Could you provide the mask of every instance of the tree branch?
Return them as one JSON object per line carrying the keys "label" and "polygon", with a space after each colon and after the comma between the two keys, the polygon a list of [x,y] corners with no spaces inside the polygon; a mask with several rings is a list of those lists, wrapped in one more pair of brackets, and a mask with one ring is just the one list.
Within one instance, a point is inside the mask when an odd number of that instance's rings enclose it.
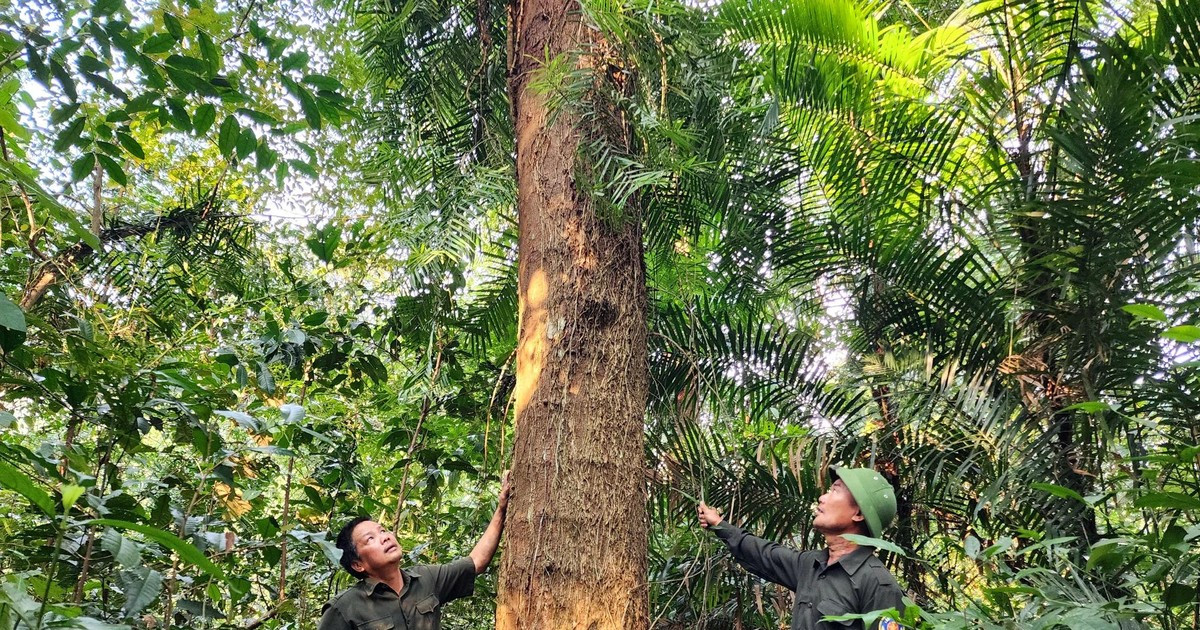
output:
{"label": "tree branch", "polygon": [[[217,217],[211,213],[215,206],[217,190],[215,187],[210,195],[200,203],[190,207],[177,209],[165,217],[157,217],[138,223],[119,223],[110,228],[101,230],[99,238],[102,244],[143,237],[164,229],[185,232],[206,221]],[[72,270],[95,254],[95,250],[87,242],[80,241],[65,249],[33,270],[23,290],[19,307],[28,312],[42,299],[51,286],[57,283]]]}

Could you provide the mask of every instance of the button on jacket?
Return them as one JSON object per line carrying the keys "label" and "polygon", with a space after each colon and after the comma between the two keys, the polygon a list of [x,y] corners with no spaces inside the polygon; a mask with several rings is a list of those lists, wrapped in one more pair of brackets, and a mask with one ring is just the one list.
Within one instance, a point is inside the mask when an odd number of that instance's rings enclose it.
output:
{"label": "button on jacket", "polygon": [[404,577],[404,584],[399,595],[386,583],[370,578],[364,579],[339,594],[325,606],[318,628],[324,630],[440,630],[440,606],[455,599],[472,595],[476,573],[473,561],[468,557],[443,565],[420,565],[401,570]]}
{"label": "button on jacket", "polygon": [[895,579],[875,554],[872,547],[860,546],[834,564],[828,564],[828,550],[800,552],[749,534],[723,521],[712,530],[729,548],[732,556],[751,573],[795,591],[795,603],[792,613],[791,630],[860,630],[864,627],[860,620],[838,621],[821,621],[824,617],[865,613],[893,608],[903,611],[903,593]]}

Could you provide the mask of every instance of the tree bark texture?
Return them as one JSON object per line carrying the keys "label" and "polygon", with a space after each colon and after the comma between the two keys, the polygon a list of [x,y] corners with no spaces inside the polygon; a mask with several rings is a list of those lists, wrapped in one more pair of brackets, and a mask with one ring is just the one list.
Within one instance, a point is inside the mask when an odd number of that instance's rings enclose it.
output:
{"label": "tree bark texture", "polygon": [[515,399],[516,431],[512,468],[513,496],[508,511],[505,547],[499,581],[498,630],[644,630],[648,628],[647,539],[644,438],[644,413],[648,393],[645,273],[638,209],[625,208],[616,221],[599,216],[591,195],[578,181],[581,142],[598,139],[628,146],[628,127],[617,111],[592,98],[588,123],[568,108],[551,113],[544,97],[528,86],[547,60],[568,53],[578,67],[594,71],[596,82],[620,88],[625,75],[605,58],[601,36],[582,22],[578,4],[572,0],[516,0],[511,10],[510,82],[517,150],[519,235],[519,337]]}

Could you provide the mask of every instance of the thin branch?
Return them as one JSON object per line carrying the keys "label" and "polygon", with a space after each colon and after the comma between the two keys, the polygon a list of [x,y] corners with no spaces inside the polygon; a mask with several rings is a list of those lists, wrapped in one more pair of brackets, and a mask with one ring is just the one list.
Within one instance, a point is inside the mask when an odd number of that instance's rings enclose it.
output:
{"label": "thin branch", "polygon": [[103,179],[104,174],[100,161],[96,160],[94,165],[93,180],[93,202],[91,214],[91,225],[92,233],[99,239],[102,233],[103,221],[102,191]]}
{"label": "thin branch", "polygon": [[238,24],[231,35],[221,40],[220,45],[224,46],[227,43],[244,35],[246,32],[244,28],[250,14],[255,8],[257,5],[259,0],[252,0],[240,17]]}
{"label": "thin branch", "polygon": [[413,432],[407,452],[394,519],[393,532],[399,529],[407,488],[408,480],[412,457],[420,435],[421,428],[432,407],[433,390],[441,367],[444,345],[439,341],[433,369],[430,378],[430,383],[424,398],[418,422]]}
{"label": "thin branch", "polygon": [[[102,244],[147,236],[164,228],[187,228],[210,220],[226,217],[212,214],[218,189],[215,187],[207,200],[195,207],[180,209],[165,217],[159,217],[143,223],[124,223],[102,230],[99,239]],[[96,253],[93,247],[86,242],[80,241],[65,249],[33,271],[23,290],[20,305],[23,310],[29,311],[42,299],[49,288],[63,279],[69,271],[77,267]]]}

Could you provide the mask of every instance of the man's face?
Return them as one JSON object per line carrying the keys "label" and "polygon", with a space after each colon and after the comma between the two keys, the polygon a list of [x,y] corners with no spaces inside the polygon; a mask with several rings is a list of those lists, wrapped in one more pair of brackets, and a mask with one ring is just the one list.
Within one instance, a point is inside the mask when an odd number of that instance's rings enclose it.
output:
{"label": "man's face", "polygon": [[853,533],[865,528],[864,519],[855,500],[843,481],[839,479],[833,483],[827,491],[818,500],[814,522],[814,528],[824,534],[830,534]]}
{"label": "man's face", "polygon": [[359,559],[352,565],[354,569],[365,573],[370,577],[378,577],[384,569],[397,565],[403,557],[402,550],[392,533],[383,529],[381,525],[373,521],[365,521],[354,527],[351,536]]}

